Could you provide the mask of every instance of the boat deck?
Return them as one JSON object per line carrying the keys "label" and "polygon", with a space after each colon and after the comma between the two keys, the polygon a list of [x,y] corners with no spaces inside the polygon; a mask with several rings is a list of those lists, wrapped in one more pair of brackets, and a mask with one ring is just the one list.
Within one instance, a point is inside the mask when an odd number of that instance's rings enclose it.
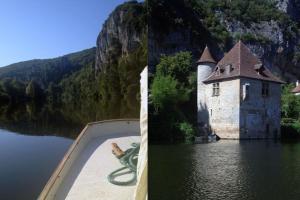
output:
{"label": "boat deck", "polygon": [[[134,191],[134,185],[130,186],[117,186],[108,182],[107,177],[108,174],[122,166],[117,158],[112,154],[111,149],[112,151],[111,143],[115,142],[119,145],[121,149],[125,150],[131,147],[131,143],[140,141],[140,136],[134,136],[120,137],[120,135],[114,135],[112,139],[102,138],[93,139],[80,154],[80,158],[76,159],[62,183],[56,194],[55,199],[82,200],[107,199],[111,200],[132,199]],[[125,174],[124,178],[128,178]]]}

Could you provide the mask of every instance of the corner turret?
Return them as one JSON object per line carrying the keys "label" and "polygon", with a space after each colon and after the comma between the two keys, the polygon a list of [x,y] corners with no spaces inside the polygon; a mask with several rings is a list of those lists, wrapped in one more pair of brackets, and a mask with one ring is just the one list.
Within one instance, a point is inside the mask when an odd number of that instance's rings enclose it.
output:
{"label": "corner turret", "polygon": [[197,62],[198,65],[208,63],[216,64],[216,62],[213,58],[210,52],[208,47],[206,46],[201,56]]}
{"label": "corner turret", "polygon": [[209,126],[208,121],[209,123],[209,112],[207,108],[206,96],[205,91],[205,84],[202,82],[205,80],[210,76],[212,72],[214,67],[216,66],[216,62],[213,58],[210,52],[208,47],[206,46],[200,58],[197,62],[198,66],[197,67],[197,103],[198,119],[198,123],[199,127],[207,127]]}

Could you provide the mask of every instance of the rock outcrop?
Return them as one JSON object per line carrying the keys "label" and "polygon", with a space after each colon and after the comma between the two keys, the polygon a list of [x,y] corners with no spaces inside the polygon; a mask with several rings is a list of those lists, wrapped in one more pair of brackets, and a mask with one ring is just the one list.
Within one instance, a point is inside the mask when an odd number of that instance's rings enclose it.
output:
{"label": "rock outcrop", "polygon": [[[181,51],[191,51],[195,60],[199,58],[201,52],[207,44],[210,48],[217,61],[240,39],[276,74],[288,82],[293,81],[300,78],[300,22],[299,18],[300,12],[300,0],[278,0],[272,4],[265,5],[260,8],[255,3],[253,7],[249,2],[248,9],[242,11],[236,8],[245,2],[236,0],[230,1],[220,1],[218,6],[208,2],[219,2],[214,0],[204,1],[191,1],[188,3],[181,0],[176,0],[171,4],[167,1],[161,0],[160,5],[154,4],[150,4],[150,11],[149,36],[149,65],[152,70],[162,54],[172,54]],[[264,16],[254,16],[256,12],[261,12]],[[240,12],[243,18],[236,14],[232,11]],[[162,24],[163,29],[157,28],[159,23]],[[260,9],[263,11],[257,11],[253,9]],[[196,3],[203,2],[200,6]],[[160,12],[155,12],[155,10],[160,10]],[[232,7],[236,6],[235,11]],[[268,10],[264,11],[265,6]],[[209,8],[204,6],[210,6]]]}
{"label": "rock outcrop", "polygon": [[300,21],[300,1],[298,0],[276,0],[277,5],[278,9],[288,14],[292,19],[296,21]]}
{"label": "rock outcrop", "polygon": [[119,6],[110,14],[108,18],[105,22],[99,35],[97,39],[96,62],[95,66],[97,71],[101,71],[105,70],[106,65],[116,61],[118,58],[129,54],[137,48],[139,47],[146,32],[146,15],[144,3],[140,3],[136,1],[130,1]]}

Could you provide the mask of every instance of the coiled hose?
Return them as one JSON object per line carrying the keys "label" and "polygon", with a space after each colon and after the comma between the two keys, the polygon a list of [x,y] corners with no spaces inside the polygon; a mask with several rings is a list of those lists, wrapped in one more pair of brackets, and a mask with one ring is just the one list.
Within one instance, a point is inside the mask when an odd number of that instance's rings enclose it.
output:
{"label": "coiled hose", "polygon": [[[123,156],[119,158],[120,163],[124,166],[110,173],[107,178],[109,182],[116,185],[123,186],[129,185],[136,182],[137,174],[136,176],[137,167],[138,153],[140,148],[140,144],[138,143],[133,143],[131,144],[132,148],[130,148],[125,151]],[[117,181],[116,178],[126,174],[131,174],[134,176],[130,179],[125,181]],[[128,171],[123,172],[121,172],[125,170],[128,169]]]}

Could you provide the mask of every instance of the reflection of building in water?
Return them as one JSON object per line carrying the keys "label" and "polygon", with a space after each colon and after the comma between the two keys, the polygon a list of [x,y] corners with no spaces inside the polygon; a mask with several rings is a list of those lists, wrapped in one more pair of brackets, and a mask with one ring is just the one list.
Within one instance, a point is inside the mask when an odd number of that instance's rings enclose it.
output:
{"label": "reflection of building in water", "polygon": [[280,136],[280,105],[281,89],[280,84],[283,82],[272,74],[257,57],[253,55],[247,47],[240,41],[217,63],[215,61],[206,46],[201,57],[198,61],[198,89],[197,93],[198,119],[198,123],[202,134],[215,133],[221,138],[272,138]]}

